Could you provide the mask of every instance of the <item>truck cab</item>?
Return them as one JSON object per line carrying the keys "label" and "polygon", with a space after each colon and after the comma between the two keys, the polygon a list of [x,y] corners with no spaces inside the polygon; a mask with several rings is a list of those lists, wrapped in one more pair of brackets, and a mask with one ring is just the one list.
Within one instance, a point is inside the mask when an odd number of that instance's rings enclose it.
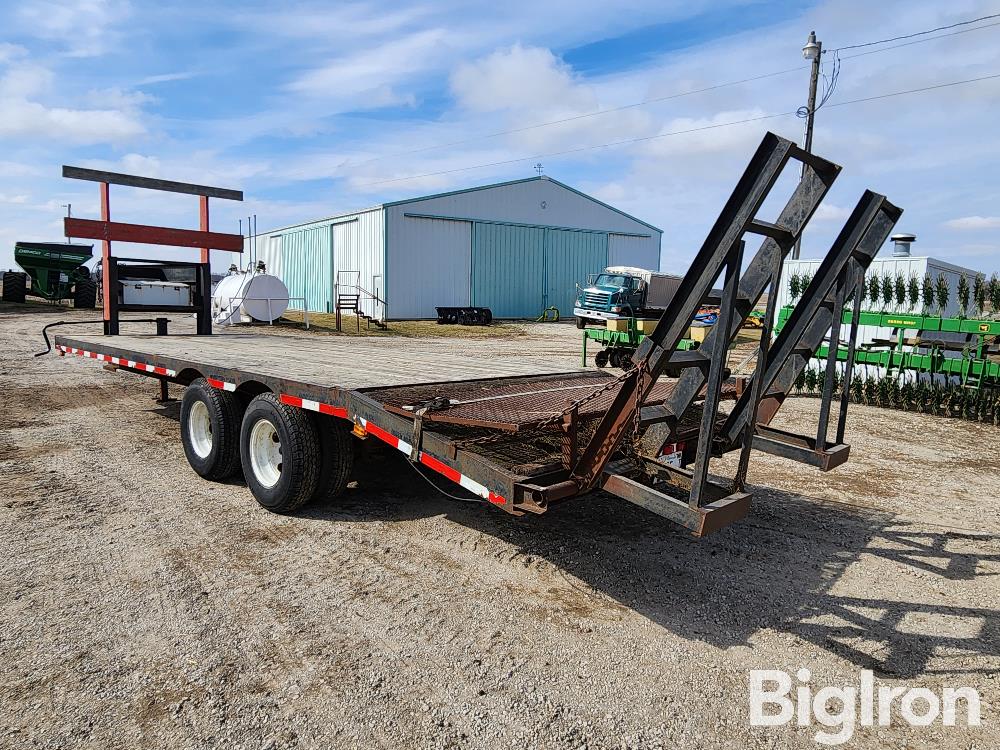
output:
{"label": "truck cab", "polygon": [[633,317],[644,309],[647,285],[645,281],[638,276],[612,269],[608,269],[597,277],[594,282],[581,290],[574,307],[574,313],[581,328],[589,322]]}

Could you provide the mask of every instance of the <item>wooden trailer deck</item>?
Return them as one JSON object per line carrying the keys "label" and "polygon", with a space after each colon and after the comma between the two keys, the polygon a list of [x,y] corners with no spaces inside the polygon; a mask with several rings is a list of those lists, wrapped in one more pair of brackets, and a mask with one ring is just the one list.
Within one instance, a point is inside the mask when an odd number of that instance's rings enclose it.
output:
{"label": "wooden trailer deck", "polygon": [[434,345],[434,339],[308,337],[247,333],[227,333],[208,337],[191,335],[122,335],[114,336],[69,334],[56,336],[55,344],[133,360],[144,356],[147,363],[178,372],[194,365],[202,374],[240,372],[242,380],[255,376],[291,381],[320,388],[356,389],[487,378],[553,374],[570,371],[572,367],[546,365],[544,358],[525,356],[493,356],[484,349],[469,354],[459,354]]}

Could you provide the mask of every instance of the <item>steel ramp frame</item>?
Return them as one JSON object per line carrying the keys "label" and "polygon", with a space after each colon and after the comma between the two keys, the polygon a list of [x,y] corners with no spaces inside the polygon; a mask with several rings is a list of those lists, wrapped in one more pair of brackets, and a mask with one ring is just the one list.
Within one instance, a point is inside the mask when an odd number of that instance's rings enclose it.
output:
{"label": "steel ramp frame", "polygon": [[[632,359],[635,364],[565,482],[581,492],[600,486],[646,507],[661,506],[658,512],[702,534],[716,526],[709,518],[725,516],[728,523],[749,511],[749,500],[739,481],[730,489],[707,479],[718,413],[719,390],[726,373],[729,346],[792,247],[840,172],[840,166],[807,152],[788,140],[767,132],[655,329],[645,338]],[[679,424],[706,385],[693,470],[643,466],[641,452],[637,466],[687,499],[671,497],[606,467],[629,432],[659,421]],[[695,352],[678,352],[679,342],[723,271],[725,279],[719,320],[709,337]],[[756,216],[790,160],[802,163],[799,182],[774,223],[759,220]],[[681,378],[671,398],[661,406],[638,410],[661,373],[680,368]],[[765,238],[746,270],[742,270],[745,234],[759,234]]]}
{"label": "steel ramp frame", "polygon": [[[866,272],[903,212],[884,197],[867,189],[779,334],[770,346],[762,348],[751,384],[738,400],[716,436],[717,446],[723,450],[751,442],[754,448],[807,463],[826,471],[846,462],[850,448],[844,442],[851,380],[857,344],[861,301],[860,289]],[[853,300],[853,313],[848,335],[848,348],[841,387],[835,441],[827,441],[839,347],[831,347],[826,360],[822,398],[815,437],[775,429],[768,426],[798,377],[829,333],[831,343],[840,341],[844,308],[847,300]]]}

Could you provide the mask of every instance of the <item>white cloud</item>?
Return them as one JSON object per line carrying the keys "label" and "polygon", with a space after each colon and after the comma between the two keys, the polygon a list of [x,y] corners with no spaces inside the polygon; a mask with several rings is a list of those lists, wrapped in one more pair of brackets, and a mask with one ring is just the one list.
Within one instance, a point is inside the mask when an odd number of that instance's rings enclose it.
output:
{"label": "white cloud", "polygon": [[38,166],[9,161],[0,160],[0,178],[21,178],[41,175],[43,172]]}
{"label": "white cloud", "polygon": [[451,76],[451,88],[460,107],[476,112],[493,112],[505,110],[528,111],[545,111],[555,108],[570,111],[593,111],[597,104],[595,95],[574,78],[572,70],[547,49],[535,47],[527,48],[518,43],[509,48],[498,50],[476,61],[460,64]]}
{"label": "white cloud", "polygon": [[7,63],[12,60],[26,55],[27,51],[24,47],[9,43],[0,43],[0,64]]}
{"label": "white cloud", "polygon": [[844,222],[849,217],[851,212],[847,208],[829,203],[821,203],[814,214],[812,222]]}
{"label": "white cloud", "polygon": [[13,99],[34,97],[50,90],[54,75],[50,70],[39,65],[33,64],[19,64],[8,68],[0,79],[0,97]]}
{"label": "white cloud", "polygon": [[25,100],[10,100],[5,103],[0,123],[0,137],[17,138],[34,140],[45,139],[58,139],[70,144],[84,144],[115,143],[132,140],[144,134],[146,129],[135,116],[120,111],[95,109],[85,110],[56,107],[50,108],[38,103]]}
{"label": "white cloud", "polygon": [[413,102],[412,94],[396,93],[396,87],[440,60],[448,35],[444,29],[429,29],[394,40],[373,48],[365,48],[336,58],[300,76],[288,85],[289,91],[314,97],[321,97],[337,106],[364,109]]}
{"label": "white cloud", "polygon": [[956,218],[944,222],[944,226],[953,229],[963,231],[969,231],[995,229],[1000,229],[1000,217],[996,216],[984,216],[975,215]]}
{"label": "white cloud", "polygon": [[32,0],[19,6],[16,16],[19,27],[23,32],[40,39],[61,42],[70,56],[87,57],[103,54],[117,38],[113,28],[129,18],[131,7],[126,0]]}
{"label": "white cloud", "polygon": [[191,79],[197,77],[200,73],[193,71],[178,71],[178,72],[146,76],[140,79],[136,85],[152,85],[160,83],[178,81]]}

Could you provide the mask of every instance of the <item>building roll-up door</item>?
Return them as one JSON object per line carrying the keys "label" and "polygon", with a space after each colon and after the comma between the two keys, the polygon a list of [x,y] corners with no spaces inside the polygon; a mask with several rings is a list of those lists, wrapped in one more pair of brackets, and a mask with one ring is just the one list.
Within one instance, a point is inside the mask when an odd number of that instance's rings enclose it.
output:
{"label": "building roll-up door", "polygon": [[331,296],[332,252],[329,226],[318,227],[290,232],[282,236],[282,262],[281,277],[288,288],[290,297],[290,308],[303,309],[303,299],[308,310],[318,312],[330,312],[333,308]]}
{"label": "building roll-up door", "polygon": [[489,307],[496,318],[519,318],[538,317],[543,306],[544,258],[545,228],[476,222],[473,229],[472,258],[472,305]]}
{"label": "building roll-up door", "polygon": [[606,267],[608,258],[608,234],[601,232],[547,229],[545,241],[545,307],[557,307],[562,318],[572,316],[577,293],[577,285],[585,286],[589,275],[599,273]]}

